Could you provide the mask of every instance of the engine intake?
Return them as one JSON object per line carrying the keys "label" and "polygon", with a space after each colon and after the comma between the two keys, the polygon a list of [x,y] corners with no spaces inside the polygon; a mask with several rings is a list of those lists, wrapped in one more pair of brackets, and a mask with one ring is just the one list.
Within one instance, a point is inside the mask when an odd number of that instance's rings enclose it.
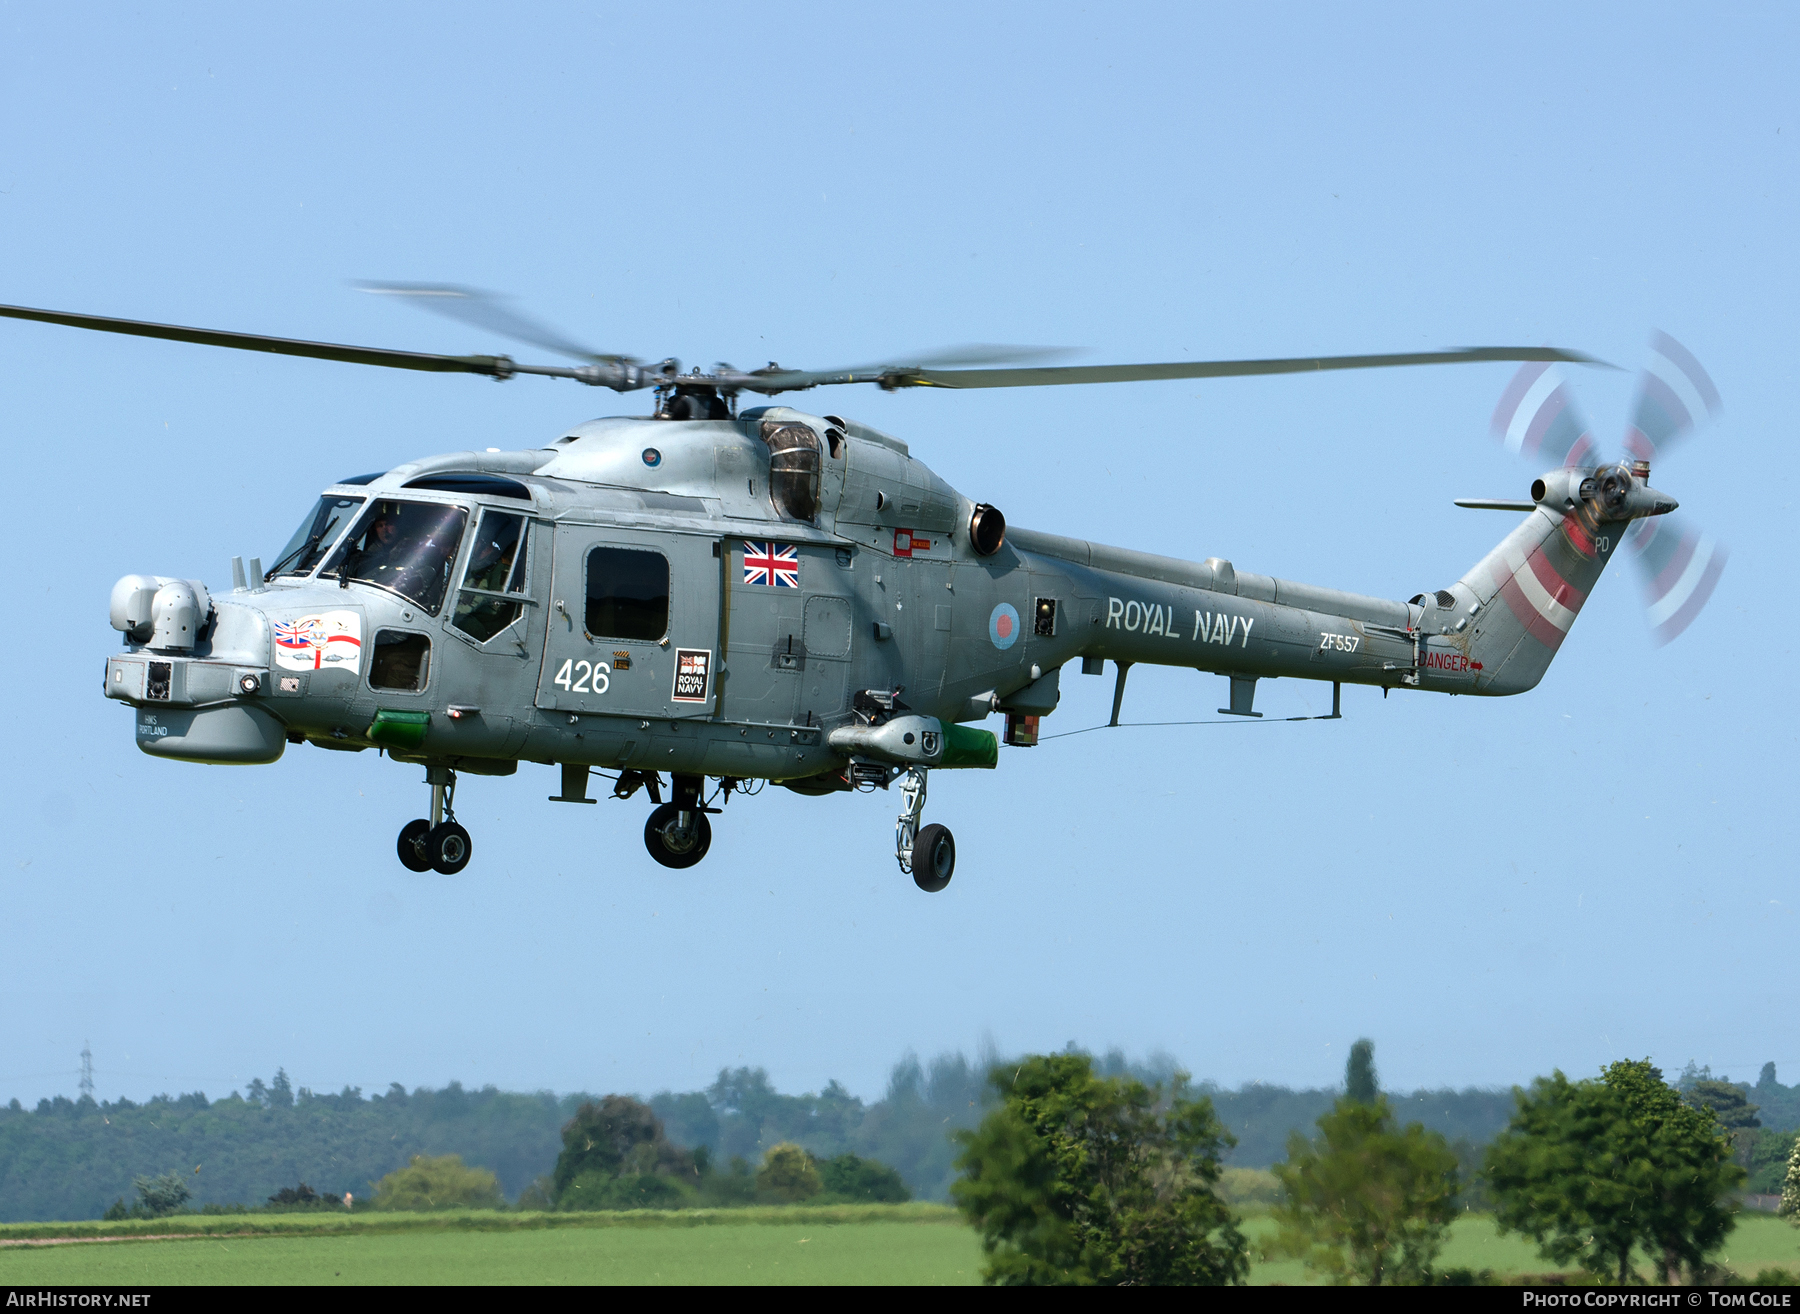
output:
{"label": "engine intake", "polygon": [[977,554],[984,557],[991,556],[998,552],[1003,544],[1006,526],[1005,518],[997,508],[982,502],[974,507],[969,524],[970,542]]}

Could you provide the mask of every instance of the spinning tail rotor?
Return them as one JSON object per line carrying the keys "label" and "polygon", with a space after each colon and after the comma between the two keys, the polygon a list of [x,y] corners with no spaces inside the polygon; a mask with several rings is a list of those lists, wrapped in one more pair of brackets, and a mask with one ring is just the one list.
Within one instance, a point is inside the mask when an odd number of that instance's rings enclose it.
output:
{"label": "spinning tail rotor", "polygon": [[1671,449],[1700,424],[1717,417],[1723,408],[1716,387],[1699,362],[1680,344],[1660,330],[1652,335],[1650,358],[1639,375],[1632,419],[1623,444],[1635,459],[1651,463],[1666,457]]}
{"label": "spinning tail rotor", "polygon": [[1532,362],[1520,368],[1502,396],[1491,420],[1493,434],[1509,452],[1541,464],[1545,459],[1567,467],[1596,463],[1599,452],[1590,427],[1575,404],[1567,381],[1553,363]]}
{"label": "spinning tail rotor", "polygon": [[1626,539],[1635,551],[1648,623],[1657,646],[1669,643],[1686,629],[1710,598],[1727,562],[1727,548],[1684,518],[1674,514],[1637,521]]}
{"label": "spinning tail rotor", "polygon": [[[1602,466],[1593,432],[1574,401],[1570,387],[1554,362],[1529,362],[1518,371],[1503,394],[1490,422],[1493,435],[1508,451],[1537,462],[1553,461],[1566,468],[1593,468],[1594,481],[1623,491],[1647,486],[1652,462],[1662,459],[1702,423],[1717,417],[1722,408],[1717,388],[1694,356],[1670,336],[1657,330],[1651,337],[1649,361],[1640,373],[1623,446],[1629,459]],[[1634,520],[1624,538],[1633,550],[1653,641],[1660,647],[1683,633],[1709,600],[1726,565],[1727,548],[1684,517],[1667,512]]]}

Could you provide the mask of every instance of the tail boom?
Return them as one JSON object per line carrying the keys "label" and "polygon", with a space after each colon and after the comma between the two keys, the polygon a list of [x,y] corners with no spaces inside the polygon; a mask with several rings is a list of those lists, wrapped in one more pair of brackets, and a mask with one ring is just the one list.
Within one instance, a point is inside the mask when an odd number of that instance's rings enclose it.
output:
{"label": "tail boom", "polygon": [[[1242,572],[1218,558],[1195,563],[1023,530],[1008,534],[1039,588],[1063,594],[1062,612],[1072,623],[1035,647],[1045,670],[1072,659],[1183,666],[1243,679],[1284,677],[1502,697],[1530,690],[1541,680],[1622,537],[1628,523],[1603,520],[1579,497],[1559,511],[1548,496],[1453,586],[1400,602]],[[1571,487],[1589,472],[1568,471]]]}

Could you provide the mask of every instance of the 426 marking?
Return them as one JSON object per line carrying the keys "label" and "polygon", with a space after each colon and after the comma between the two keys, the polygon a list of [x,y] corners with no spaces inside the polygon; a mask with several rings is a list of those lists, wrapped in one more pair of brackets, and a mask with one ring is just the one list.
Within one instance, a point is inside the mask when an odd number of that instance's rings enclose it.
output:
{"label": "426 marking", "polygon": [[610,667],[605,663],[571,659],[566,659],[551,682],[572,693],[605,694],[609,687]]}

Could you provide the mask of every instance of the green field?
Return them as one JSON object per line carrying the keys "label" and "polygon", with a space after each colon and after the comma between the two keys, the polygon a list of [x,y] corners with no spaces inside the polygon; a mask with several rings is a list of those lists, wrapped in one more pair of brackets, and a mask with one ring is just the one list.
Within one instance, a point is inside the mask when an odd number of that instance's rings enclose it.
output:
{"label": "green field", "polygon": [[979,1281],[980,1253],[974,1234],[960,1224],[875,1222],[854,1224],[540,1229],[473,1232],[442,1230],[54,1245],[0,1253],[0,1282],[32,1284],[475,1284],[971,1284]]}
{"label": "green field", "polygon": [[[979,1281],[981,1256],[976,1236],[946,1208],[918,1206],[587,1215],[273,1215],[186,1217],[137,1224],[11,1225],[0,1227],[0,1243],[36,1238],[187,1233],[178,1240],[125,1239],[41,1245],[0,1245],[0,1283],[33,1285],[366,1284],[971,1284]],[[1457,1222],[1441,1262],[1444,1267],[1490,1268],[1503,1275],[1549,1271],[1528,1241],[1498,1237],[1486,1217]],[[1723,1257],[1744,1276],[1771,1266],[1800,1270],[1800,1231],[1771,1216],[1745,1216]],[[1251,1273],[1253,1284],[1314,1282],[1299,1263],[1258,1262]],[[1273,1231],[1268,1218],[1252,1217],[1243,1226],[1254,1243]]]}
{"label": "green field", "polygon": [[[1491,1269],[1498,1276],[1556,1272],[1558,1266],[1539,1257],[1535,1243],[1515,1235],[1499,1236],[1489,1216],[1471,1215],[1453,1223],[1449,1240],[1439,1257],[1438,1268]],[[1748,1277],[1765,1268],[1780,1267],[1800,1272],[1800,1230],[1770,1215],[1743,1215],[1719,1258],[1736,1273]],[[1275,1283],[1306,1284],[1318,1282],[1298,1261],[1265,1262],[1255,1264],[1250,1280],[1256,1284]],[[1242,1227],[1253,1243],[1274,1233],[1273,1221],[1264,1217],[1247,1219]]]}

